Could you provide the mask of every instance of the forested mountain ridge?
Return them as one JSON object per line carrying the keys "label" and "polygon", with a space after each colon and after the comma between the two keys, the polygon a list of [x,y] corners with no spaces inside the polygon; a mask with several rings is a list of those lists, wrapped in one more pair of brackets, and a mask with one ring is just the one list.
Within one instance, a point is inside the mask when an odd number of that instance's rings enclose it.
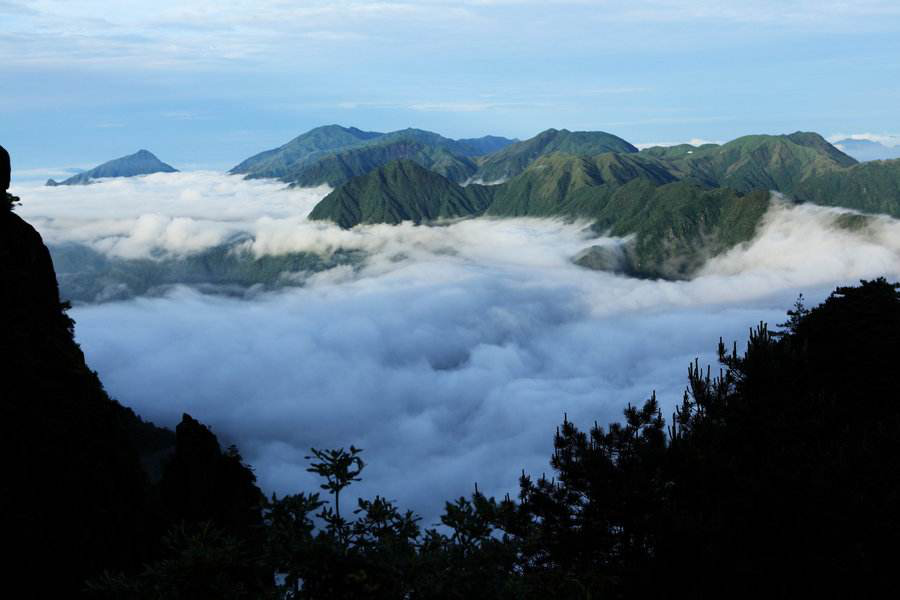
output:
{"label": "forested mountain ridge", "polygon": [[152,153],[146,150],[140,150],[133,154],[112,160],[106,162],[85,172],[79,173],[61,182],[57,182],[52,179],[48,180],[46,185],[50,186],[65,185],[82,185],[91,183],[94,179],[118,177],[129,177],[157,173],[165,173],[178,172],[175,168],[161,161]]}
{"label": "forested mountain ridge", "polygon": [[720,146],[709,144],[697,148],[681,146],[666,148],[659,147],[646,149],[641,152],[664,162],[676,177],[714,187],[728,187],[745,192],[757,189],[769,189],[783,193],[794,201],[854,209],[862,212],[887,214],[896,217],[900,216],[900,159],[860,163],[830,144],[817,133],[797,132],[789,135],[775,136],[746,136]]}
{"label": "forested mountain ridge", "polygon": [[[494,198],[484,212],[497,216],[547,216],[592,219],[604,209],[612,193],[635,178],[661,186],[681,180],[703,188],[728,188],[741,195],[758,190],[775,190],[798,202],[809,202],[900,216],[900,163],[892,161],[859,164],[816,133],[799,131],[788,135],[749,135],[721,145],[654,147],[641,150],[619,137],[603,132],[548,129],[523,142],[488,136],[476,139],[452,140],[435,133],[411,128],[384,134],[332,125],[313,129],[281,147],[247,159],[231,171],[249,177],[276,177],[294,186],[311,187],[325,184],[336,188],[397,160],[409,160],[458,184],[474,182],[499,183],[496,190],[486,194]],[[404,191],[393,189],[394,203],[403,201]],[[328,218],[325,207],[314,212],[317,218]],[[481,214],[483,206],[479,204],[471,215]]]}
{"label": "forested mountain ridge", "polygon": [[[314,219],[329,219],[347,228],[361,223],[396,222],[398,214],[415,214],[414,222],[424,222],[428,219],[412,206],[423,202],[439,203],[472,187],[482,202],[459,205],[452,216],[524,216],[581,219],[593,224],[596,230],[618,236],[634,235],[634,241],[624,248],[623,270],[639,276],[685,278],[697,270],[705,259],[751,239],[769,204],[768,192],[782,192],[789,201],[808,202],[900,217],[900,161],[882,161],[859,164],[817,134],[805,132],[782,135],[747,136],[722,145],[654,147],[639,152],[629,144],[625,151],[582,154],[598,146],[625,142],[607,134],[550,130],[532,139],[513,144],[496,153],[477,159],[479,169],[472,178],[478,179],[487,165],[504,165],[505,172],[522,171],[498,185],[461,187],[433,176],[393,181],[389,189],[378,191],[390,164],[370,172],[365,182],[367,207],[388,202],[396,208],[382,221],[380,211],[362,210],[357,204],[363,196],[344,187],[362,185],[354,180],[334,190],[309,215]],[[606,257],[594,254],[578,262],[587,266],[609,264]]]}
{"label": "forested mountain ridge", "polygon": [[319,202],[310,214],[310,219],[333,220],[345,229],[361,223],[383,223],[396,224],[403,221],[428,222],[443,218],[455,218],[481,214],[493,198],[491,187],[475,185],[462,187],[410,160],[397,160],[364,175],[352,179]]}
{"label": "forested mountain ridge", "polygon": [[555,153],[560,153],[581,156],[591,156],[608,152],[627,153],[637,153],[638,149],[626,141],[609,133],[597,131],[576,131],[548,129],[527,140],[515,143],[482,158],[475,179],[487,183],[507,180],[521,173],[531,164],[540,157]]}
{"label": "forested mountain ridge", "polygon": [[465,182],[474,174],[477,168],[476,163],[468,156],[455,154],[443,146],[424,143],[413,138],[402,137],[392,138],[385,136],[374,142],[366,145],[328,154],[310,164],[293,169],[281,178],[293,186],[310,187],[326,184],[332,187],[338,187],[356,176],[364,175],[394,160],[410,160],[457,183]]}
{"label": "forested mountain ridge", "polygon": [[741,137],[722,145],[707,145],[686,150],[683,146],[645,149],[642,153],[664,161],[672,174],[681,179],[690,179],[712,187],[729,187],[744,192],[756,189],[769,189],[792,195],[807,180],[821,174],[854,166],[858,162],[841,152],[816,133],[798,132],[789,135],[755,135]]}
{"label": "forested mountain ridge", "polygon": [[296,137],[280,147],[265,151],[248,158],[230,170],[231,174],[242,174],[248,178],[281,178],[291,169],[304,166],[323,154],[334,150],[358,144],[381,136],[381,133],[363,131],[353,127],[347,128],[337,125],[328,125],[315,128]]}
{"label": "forested mountain ridge", "polygon": [[515,141],[496,136],[455,140],[425,130],[410,128],[386,133],[362,131],[353,127],[347,128],[337,125],[329,125],[310,130],[280,147],[252,156],[233,168],[230,173],[243,175],[248,178],[275,178],[297,186],[339,185],[351,177],[364,174],[392,160],[404,158],[417,161],[427,168],[431,168],[461,183],[475,171],[475,165],[471,158],[498,150]]}

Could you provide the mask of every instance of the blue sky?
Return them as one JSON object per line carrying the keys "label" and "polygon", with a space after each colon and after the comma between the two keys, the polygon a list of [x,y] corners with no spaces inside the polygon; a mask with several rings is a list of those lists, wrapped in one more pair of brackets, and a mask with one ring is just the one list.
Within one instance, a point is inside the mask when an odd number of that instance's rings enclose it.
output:
{"label": "blue sky", "polygon": [[897,0],[627,1],[434,0],[342,1],[297,0],[105,2],[86,0],[0,0],[0,73],[4,81],[0,102],[0,142],[9,149],[21,174],[70,166],[87,166],[146,147],[179,168],[228,168],[253,153],[277,145],[314,126],[335,122],[378,131],[420,126],[455,138],[492,134],[526,138],[547,127],[608,130],[636,143],[676,142],[697,139],[720,141],[746,134],[815,130],[827,135],[867,133],[900,144],[900,4]]}

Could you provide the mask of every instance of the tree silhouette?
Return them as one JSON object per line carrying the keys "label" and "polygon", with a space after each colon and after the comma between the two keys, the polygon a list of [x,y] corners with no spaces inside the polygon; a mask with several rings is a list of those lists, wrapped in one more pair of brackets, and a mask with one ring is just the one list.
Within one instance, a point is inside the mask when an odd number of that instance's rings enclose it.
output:
{"label": "tree silhouette", "polygon": [[[900,493],[900,470],[895,459],[900,449],[900,414],[893,363],[900,347],[900,294],[897,286],[880,279],[838,289],[821,305],[808,310],[800,297],[778,332],[761,323],[751,331],[744,353],[719,341],[720,370],[689,364],[686,392],[667,425],[654,394],[641,407],[627,406],[622,422],[583,431],[565,417],[555,436],[550,475],[534,479],[522,473],[518,500],[487,498],[479,492],[446,504],[440,528],[419,532],[410,513],[407,518],[384,500],[359,501],[365,516],[347,527],[346,538],[329,527],[327,536],[339,546],[328,559],[307,560],[302,597],[489,598],[796,597],[811,593],[828,598],[847,591],[866,594],[891,577],[891,546],[900,536],[896,506]],[[323,460],[313,470],[330,479],[322,487],[336,494],[355,478],[348,452],[316,453]],[[309,550],[323,537],[304,534]],[[307,499],[302,514],[314,510]]]}
{"label": "tree silhouette", "polygon": [[308,460],[316,458],[319,462],[312,463],[306,471],[315,473],[327,480],[319,486],[334,497],[334,508],[324,507],[320,517],[326,522],[337,537],[340,543],[345,544],[348,526],[347,521],[340,516],[340,492],[355,481],[361,481],[360,474],[365,466],[359,454],[363,451],[351,445],[348,453],[343,449],[319,450],[311,448],[312,455],[304,457]]}

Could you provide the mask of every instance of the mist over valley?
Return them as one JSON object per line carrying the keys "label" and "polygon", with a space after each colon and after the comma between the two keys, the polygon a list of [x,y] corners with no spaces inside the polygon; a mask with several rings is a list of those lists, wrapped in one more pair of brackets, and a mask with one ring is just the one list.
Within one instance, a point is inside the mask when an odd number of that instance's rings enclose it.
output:
{"label": "mist over valley", "polygon": [[749,239],[703,259],[689,277],[677,279],[635,277],[614,268],[581,266],[586,252],[623,253],[636,236],[606,236],[586,218],[481,216],[444,219],[429,223],[364,224],[349,228],[308,217],[313,208],[334,190],[326,184],[312,189],[215,172],[184,172],[99,180],[87,186],[24,186],[13,190],[27,200],[16,211],[37,226],[53,255],[63,297],[73,299],[78,339],[110,394],[157,424],[174,427],[184,411],[209,424],[226,443],[236,443],[268,492],[289,493],[315,486],[303,457],[310,447],[353,445],[364,448],[371,466],[354,492],[364,497],[388,488],[398,502],[435,521],[444,500],[478,488],[499,496],[515,489],[518,471],[544,472],[551,439],[547,427],[565,414],[577,421],[613,421],[627,404],[640,404],[655,389],[666,414],[680,401],[686,367],[695,357],[711,364],[719,335],[742,344],[753,322],[780,323],[799,292],[816,302],[836,286],[882,275],[900,276],[900,222],[888,216],[865,216],[852,210],[793,203],[790,198],[774,193]]}

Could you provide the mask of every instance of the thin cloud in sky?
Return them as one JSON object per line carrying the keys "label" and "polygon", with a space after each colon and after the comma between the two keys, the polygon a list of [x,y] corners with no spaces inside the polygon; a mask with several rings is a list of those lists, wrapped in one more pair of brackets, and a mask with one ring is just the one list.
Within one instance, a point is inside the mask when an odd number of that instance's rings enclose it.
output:
{"label": "thin cloud in sky", "polygon": [[828,141],[832,143],[838,142],[846,139],[872,141],[883,145],[887,147],[895,147],[900,146],[900,134],[891,134],[883,133],[879,134],[873,133],[856,133],[850,134],[837,133],[827,137]]}
{"label": "thin cloud in sky", "polygon": [[[424,32],[446,31],[466,25],[467,29],[455,33],[471,40],[473,35],[488,47],[494,47],[489,36],[514,37],[519,30],[528,34],[533,44],[542,30],[533,28],[534,19],[550,26],[543,38],[566,29],[583,30],[587,22],[681,22],[716,21],[721,24],[767,23],[782,28],[828,28],[836,31],[884,28],[884,21],[900,16],[900,6],[895,2],[782,1],[738,2],[639,0],[633,2],[571,1],[553,3],[478,1],[460,2],[432,1],[309,1],[295,4],[271,0],[225,3],[203,0],[121,4],[113,14],[105,1],[73,0],[62,2],[38,0],[29,4],[5,3],[5,11],[14,16],[1,39],[8,50],[14,49],[12,42],[24,36],[30,41],[30,51],[6,54],[14,64],[78,63],[164,67],[193,64],[201,67],[223,62],[270,59],[305,41],[326,44],[347,44],[366,40],[373,36],[407,43],[438,43],[438,39],[421,39]],[[578,36],[560,35],[559,43]]]}
{"label": "thin cloud in sky", "polygon": [[700,138],[692,138],[687,140],[675,142],[654,142],[636,143],[634,144],[637,148],[642,149],[659,146],[666,147],[674,146],[683,144],[687,144],[695,146],[699,146],[707,144],[721,144],[725,142],[718,140],[708,140]]}
{"label": "thin cloud in sky", "polygon": [[[523,139],[549,127],[609,131],[630,140],[728,139],[747,134],[798,131],[896,131],[896,79],[885,76],[900,66],[896,42],[900,24],[900,4],[892,1],[782,0],[743,1],[669,0],[531,2],[526,0],[240,1],[223,3],[206,0],[119,3],[113,12],[100,0],[6,2],[0,44],[5,88],[0,109],[17,117],[0,124],[2,140],[23,167],[71,163],[87,155],[99,163],[122,153],[133,144],[152,148],[175,162],[226,166],[324,123],[345,122],[373,131],[420,127],[458,138],[490,134]],[[209,115],[204,119],[172,119],[172,113]],[[96,123],[125,123],[123,128],[97,128]],[[34,140],[54,137],[52,148]]]}

